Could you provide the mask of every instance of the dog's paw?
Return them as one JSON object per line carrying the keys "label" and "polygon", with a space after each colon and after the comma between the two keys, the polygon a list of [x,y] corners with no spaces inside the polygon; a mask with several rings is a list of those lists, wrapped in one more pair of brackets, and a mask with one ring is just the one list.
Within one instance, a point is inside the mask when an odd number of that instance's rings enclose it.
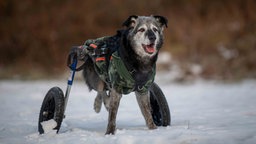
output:
{"label": "dog's paw", "polygon": [[94,102],[94,109],[96,113],[99,113],[101,109],[102,103],[102,97],[99,95],[97,95]]}
{"label": "dog's paw", "polygon": [[154,129],[157,129],[157,127],[154,123],[153,125],[147,127],[152,130]]}
{"label": "dog's paw", "polygon": [[106,131],[105,135],[114,135],[115,133],[115,127],[108,127],[107,131]]}
{"label": "dog's paw", "polygon": [[148,127],[150,130],[157,129],[157,127],[154,123],[150,123],[149,125],[148,123]]}

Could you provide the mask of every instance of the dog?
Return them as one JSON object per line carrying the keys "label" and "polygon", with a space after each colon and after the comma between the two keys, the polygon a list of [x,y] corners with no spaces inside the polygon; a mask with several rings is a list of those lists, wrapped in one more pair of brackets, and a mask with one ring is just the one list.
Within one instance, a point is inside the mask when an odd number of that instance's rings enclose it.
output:
{"label": "dog", "polygon": [[[131,92],[135,92],[138,104],[145,119],[147,127],[150,129],[155,129],[157,128],[152,119],[149,95],[149,87],[154,82],[155,72],[155,67],[159,51],[163,44],[163,31],[166,26],[167,28],[167,19],[162,16],[141,16],[131,15],[123,22],[124,29],[117,32],[116,36],[105,37],[94,40],[87,41],[85,44],[88,52],[88,46],[102,50],[97,54],[91,53],[85,61],[85,66],[83,72],[83,76],[89,89],[97,91],[97,95],[94,104],[94,108],[96,112],[100,111],[103,102],[109,113],[107,129],[105,134],[114,134],[116,127],[116,117],[120,101],[123,94],[127,94]],[[106,48],[108,52],[104,53],[102,47]],[[100,67],[103,66],[103,71]],[[126,74],[122,76],[123,72]],[[103,76],[100,74],[104,73]]]}

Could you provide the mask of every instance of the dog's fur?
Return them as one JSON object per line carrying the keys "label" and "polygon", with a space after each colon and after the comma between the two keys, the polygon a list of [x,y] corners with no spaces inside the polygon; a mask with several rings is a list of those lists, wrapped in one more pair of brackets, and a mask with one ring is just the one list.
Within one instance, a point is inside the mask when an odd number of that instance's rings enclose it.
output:
{"label": "dog's fur", "polygon": [[[167,19],[161,16],[138,16],[132,15],[122,24],[126,27],[124,31],[120,40],[120,47],[118,50],[121,58],[125,65],[132,66],[135,71],[134,77],[135,81],[144,81],[148,79],[148,73],[152,73],[152,68],[155,64],[157,59],[158,53],[163,43],[163,30],[166,25],[167,28]],[[101,80],[95,71],[94,66],[93,60],[89,58],[86,62],[83,74],[87,84],[89,88],[97,91],[98,93],[95,99],[94,108],[96,112],[100,111],[102,103],[104,103],[106,108],[109,112],[108,123],[106,134],[114,134],[116,126],[116,117],[120,101],[122,94],[117,92],[114,88],[109,87],[103,80]],[[149,92],[145,93],[141,93],[135,90],[136,97],[142,113],[145,119],[147,125],[149,129],[155,129],[156,127],[153,121],[151,114],[151,109],[149,99]],[[106,93],[109,92],[109,94]]]}

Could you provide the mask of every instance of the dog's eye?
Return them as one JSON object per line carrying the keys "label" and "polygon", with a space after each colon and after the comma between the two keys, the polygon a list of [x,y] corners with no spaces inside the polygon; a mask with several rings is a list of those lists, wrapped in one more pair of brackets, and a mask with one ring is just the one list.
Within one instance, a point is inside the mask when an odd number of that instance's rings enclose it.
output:
{"label": "dog's eye", "polygon": [[158,29],[157,28],[153,28],[154,33],[155,32],[158,32]]}
{"label": "dog's eye", "polygon": [[139,30],[138,28],[138,32],[144,32],[146,30],[144,28],[140,28]]}

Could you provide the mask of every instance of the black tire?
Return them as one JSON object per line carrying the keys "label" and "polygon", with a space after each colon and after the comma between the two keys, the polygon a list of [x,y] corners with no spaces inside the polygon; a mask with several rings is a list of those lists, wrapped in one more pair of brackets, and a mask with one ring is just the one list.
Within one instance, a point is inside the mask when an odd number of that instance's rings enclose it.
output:
{"label": "black tire", "polygon": [[55,130],[59,131],[62,121],[64,117],[64,96],[62,90],[58,87],[52,87],[47,93],[43,101],[40,111],[39,115],[38,130],[40,134],[44,134],[44,130],[41,124],[41,122],[47,121],[53,119],[56,121],[57,125],[55,128],[52,128]]}
{"label": "black tire", "polygon": [[165,96],[162,91],[156,83],[153,83],[151,87],[150,88],[150,99],[151,111],[154,122],[157,126],[169,126],[171,122],[171,117],[168,104],[166,99]]}

